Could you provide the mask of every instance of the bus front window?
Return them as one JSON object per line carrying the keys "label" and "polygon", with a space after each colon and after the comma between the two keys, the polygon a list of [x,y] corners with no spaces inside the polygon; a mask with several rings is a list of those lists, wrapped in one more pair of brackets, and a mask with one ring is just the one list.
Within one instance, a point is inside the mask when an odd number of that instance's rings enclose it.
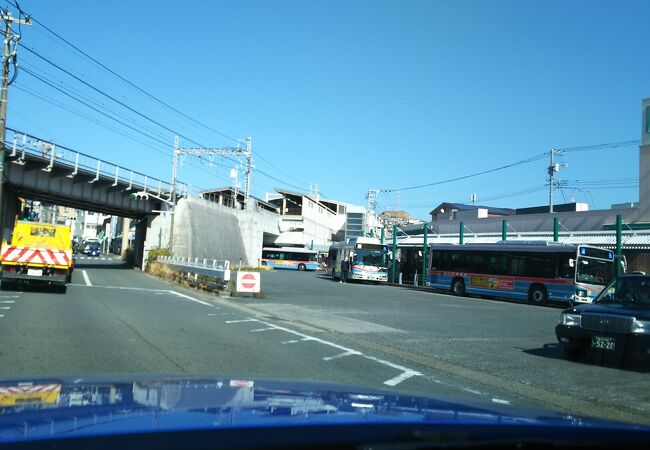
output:
{"label": "bus front window", "polygon": [[362,265],[366,265],[382,267],[385,266],[385,253],[379,250],[357,249],[354,255],[353,262]]}
{"label": "bus front window", "polygon": [[576,281],[591,284],[601,285],[604,286],[613,278],[613,263],[609,261],[605,261],[587,258],[578,258],[576,266]]}

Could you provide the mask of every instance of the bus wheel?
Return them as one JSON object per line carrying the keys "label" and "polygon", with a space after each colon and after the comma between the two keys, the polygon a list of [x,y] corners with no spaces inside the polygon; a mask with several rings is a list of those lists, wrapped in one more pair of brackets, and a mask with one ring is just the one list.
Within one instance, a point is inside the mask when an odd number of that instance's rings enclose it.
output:
{"label": "bus wheel", "polygon": [[461,278],[457,278],[453,280],[452,285],[452,294],[457,295],[461,296],[465,294],[465,284],[463,279]]}
{"label": "bus wheel", "polygon": [[300,271],[304,271],[306,270],[306,266],[303,264],[299,264],[297,268]]}
{"label": "bus wheel", "polygon": [[529,302],[534,304],[541,305],[545,305],[548,299],[548,295],[546,289],[541,285],[533,285],[529,291]]}

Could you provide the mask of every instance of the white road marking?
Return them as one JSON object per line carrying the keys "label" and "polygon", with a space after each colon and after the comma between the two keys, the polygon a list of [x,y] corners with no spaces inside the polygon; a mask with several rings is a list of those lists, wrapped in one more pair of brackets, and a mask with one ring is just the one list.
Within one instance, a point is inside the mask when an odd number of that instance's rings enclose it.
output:
{"label": "white road marking", "polygon": [[166,290],[146,288],[132,287],[115,286],[95,285],[89,286],[85,284],[79,284],[71,283],[70,286],[83,287],[88,287],[108,289],[129,290],[133,290],[149,292],[162,292],[167,294],[171,291]]}
{"label": "white road marking", "polygon": [[214,313],[211,313],[207,314],[207,316],[215,316],[218,314]]}
{"label": "white road marking", "polygon": [[250,319],[233,320],[229,321],[225,321],[226,324],[238,323],[251,322],[258,322],[258,320],[256,319],[248,318]]}
{"label": "white road marking", "polygon": [[92,286],[92,284],[90,280],[86,271],[87,270],[82,270],[83,277],[87,286]]}
{"label": "white road marking", "polygon": [[275,330],[277,329],[274,327],[269,327],[267,328],[263,328],[251,330],[248,331],[252,333],[261,332]]}
{"label": "white road marking", "polygon": [[0,296],[0,298],[19,298],[19,296],[17,295],[7,295],[3,296]]}
{"label": "white road marking", "polygon": [[389,386],[395,386],[408,379],[412,377],[421,375],[420,373],[415,371],[409,370],[410,371],[406,371],[399,375],[395,377],[385,381],[383,383]]}
{"label": "white road marking", "polygon": [[4,307],[0,307],[0,309],[8,310],[11,308],[7,306],[6,307],[2,306]]}
{"label": "white road marking", "polygon": [[4,317],[4,315],[0,315],[0,318]]}
{"label": "white road marking", "polygon": [[500,404],[505,404],[509,405],[510,403],[511,402],[506,400],[493,398],[492,401],[492,402]]}
{"label": "white road marking", "polygon": [[11,304],[15,303],[15,301],[13,300],[0,300],[0,303]]}
{"label": "white road marking", "polygon": [[282,342],[283,345],[288,344],[298,343],[301,341],[297,340],[290,340]]}
{"label": "white road marking", "polygon": [[75,379],[73,382],[73,384],[77,384],[83,381],[83,379],[81,378],[77,378],[79,379]]}
{"label": "white road marking", "polygon": [[345,357],[354,355],[358,355],[361,353],[357,352],[344,352],[333,356],[327,357],[325,357],[321,358],[325,361],[329,361]]}
{"label": "white road marking", "polygon": [[415,376],[423,376],[420,372],[411,369],[382,359],[372,356],[366,355],[361,352],[318,338],[301,333],[281,326],[255,319],[249,317],[248,321],[255,321],[268,326],[300,337],[302,341],[312,341],[341,350],[344,353],[354,354],[364,358],[401,371],[402,373],[395,377],[385,381],[383,383],[389,386],[395,386],[408,379]]}
{"label": "white road marking", "polygon": [[461,390],[472,393],[478,395],[485,395],[485,394],[477,390],[465,387],[461,387]]}
{"label": "white road marking", "polygon": [[102,260],[106,260],[108,258],[103,257],[99,258]]}
{"label": "white road marking", "polygon": [[[226,324],[253,322],[257,322],[266,326],[270,329],[282,331],[300,337],[300,341],[312,341],[341,350],[345,354],[354,354],[382,365],[401,371],[401,374],[383,382],[385,384],[389,386],[395,386],[406,380],[416,376],[422,376],[423,374],[412,369],[372,356],[366,355],[361,352],[318,338],[311,336],[280,326],[254,318],[249,317],[244,319],[225,321]],[[209,306],[213,305],[183,294],[170,290],[170,292],[187,299],[193,301]]]}
{"label": "white road marking", "polygon": [[191,301],[207,306],[212,307],[213,305],[211,304],[184,294],[171,290],[168,291],[168,292]]}

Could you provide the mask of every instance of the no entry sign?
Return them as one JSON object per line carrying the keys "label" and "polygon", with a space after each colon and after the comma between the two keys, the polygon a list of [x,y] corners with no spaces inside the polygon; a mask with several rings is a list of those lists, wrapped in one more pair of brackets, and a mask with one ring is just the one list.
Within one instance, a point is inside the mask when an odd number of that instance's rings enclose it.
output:
{"label": "no entry sign", "polygon": [[237,272],[237,292],[244,293],[260,293],[260,276],[259,272]]}

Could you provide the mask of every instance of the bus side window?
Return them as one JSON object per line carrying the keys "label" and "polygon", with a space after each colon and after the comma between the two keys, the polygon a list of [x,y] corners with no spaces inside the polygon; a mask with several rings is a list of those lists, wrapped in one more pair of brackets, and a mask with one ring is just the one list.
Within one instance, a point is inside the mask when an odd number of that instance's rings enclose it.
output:
{"label": "bus side window", "polygon": [[561,278],[567,278],[574,279],[575,269],[569,265],[569,259],[560,258],[558,262],[559,266],[559,270],[558,275]]}
{"label": "bus side window", "polygon": [[511,256],[510,263],[510,271],[513,276],[525,276],[525,266],[526,256],[517,254]]}

